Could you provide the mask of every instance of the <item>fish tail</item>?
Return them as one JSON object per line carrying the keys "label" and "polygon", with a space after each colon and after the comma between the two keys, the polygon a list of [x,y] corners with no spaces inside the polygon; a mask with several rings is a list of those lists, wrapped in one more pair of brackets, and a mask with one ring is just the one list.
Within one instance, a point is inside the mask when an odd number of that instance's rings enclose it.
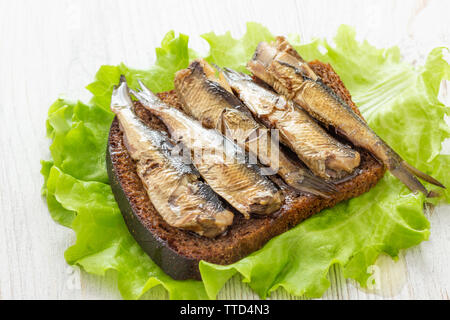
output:
{"label": "fish tail", "polygon": [[337,192],[336,186],[332,182],[328,182],[305,171],[301,176],[293,178],[289,177],[286,182],[292,187],[300,191],[308,193],[326,198],[330,198],[332,194]]}
{"label": "fish tail", "polygon": [[129,89],[124,75],[121,75],[120,78],[119,84],[114,86],[111,98],[111,109],[113,112],[120,108],[128,107],[132,106],[132,103],[131,98],[129,94]]}
{"label": "fish tail", "polygon": [[222,72],[225,77],[227,81],[232,82],[232,81],[245,80],[251,81],[253,79],[248,75],[234,70],[226,67],[223,69],[215,65],[213,66],[220,72]]}
{"label": "fish tail", "polygon": [[409,164],[405,161],[403,161],[403,165],[408,171],[416,176],[421,179],[427,182],[445,189],[446,187],[440,182],[434,178],[426,174]]}
{"label": "fish tail", "polygon": [[389,168],[390,172],[408,187],[411,191],[416,192],[418,191],[426,195],[429,194],[427,190],[420,182],[415,176],[415,175],[410,172],[404,164],[404,162],[400,163],[394,167]]}
{"label": "fish tail", "polygon": [[419,178],[425,181],[440,187],[445,188],[445,186],[441,183],[432,177],[422,172],[416,168],[409,164],[404,160],[394,151],[388,147],[389,153],[388,161],[387,166],[391,173],[405,184],[410,190],[414,192],[418,191],[428,196],[428,192],[427,190],[418,179]]}
{"label": "fish tail", "polygon": [[138,80],[139,85],[140,89],[135,90],[129,89],[133,96],[134,96],[143,104],[148,107],[151,108],[152,106],[159,105],[162,103],[160,99],[151,91],[145,86],[141,80]]}

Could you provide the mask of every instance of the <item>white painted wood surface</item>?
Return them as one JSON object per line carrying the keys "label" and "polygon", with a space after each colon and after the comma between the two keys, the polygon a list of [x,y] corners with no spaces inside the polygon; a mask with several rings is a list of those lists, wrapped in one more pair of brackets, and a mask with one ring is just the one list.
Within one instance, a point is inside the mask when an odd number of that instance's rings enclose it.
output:
{"label": "white painted wood surface", "polygon": [[[131,66],[146,68],[154,61],[154,49],[167,31],[172,29],[191,35],[191,47],[206,51],[206,43],[197,35],[213,30],[220,34],[230,29],[233,35],[240,36],[245,31],[245,21],[255,21],[263,23],[275,34],[299,33],[305,41],[318,37],[332,37],[341,23],[356,26],[359,39],[367,39],[378,46],[399,45],[408,60],[415,62],[422,60],[433,46],[450,45],[449,1],[254,1],[52,1],[0,1],[0,142],[0,299],[96,299],[119,299],[114,272],[102,278],[69,268],[63,257],[64,250],[75,241],[73,232],[52,222],[40,192],[43,180],[39,173],[39,160],[49,156],[44,124],[48,107],[60,93],[70,98],[88,100],[90,95],[84,88],[93,78],[100,65],[124,62]],[[382,258],[378,261],[381,287],[370,292],[357,289],[353,282],[344,280],[337,267],[330,271],[331,287],[324,295],[323,299],[380,299],[384,298],[449,299],[450,293],[450,232],[450,206],[441,206],[429,215],[432,227],[431,240],[401,254],[400,260],[394,264],[389,258]],[[233,278],[220,293],[219,298],[258,298],[255,294],[237,278]],[[145,297],[152,298],[167,298],[163,288],[156,288]],[[272,298],[290,298],[283,290],[273,293]],[[447,141],[445,148],[449,154],[450,145]],[[448,98],[443,89],[443,99]]]}

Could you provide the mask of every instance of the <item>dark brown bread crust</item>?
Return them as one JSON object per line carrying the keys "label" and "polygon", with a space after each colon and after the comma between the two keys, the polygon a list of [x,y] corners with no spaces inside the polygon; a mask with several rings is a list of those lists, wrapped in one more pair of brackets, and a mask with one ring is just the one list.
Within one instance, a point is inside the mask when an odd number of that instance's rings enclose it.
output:
{"label": "dark brown bread crust", "polygon": [[[311,195],[300,194],[286,186],[280,178],[272,178],[283,190],[286,200],[280,211],[269,217],[259,217],[245,220],[241,214],[236,214],[233,223],[225,233],[213,239],[198,236],[192,233],[169,226],[157,212],[151,203],[136,172],[136,168],[123,143],[123,137],[116,119],[112,122],[109,138],[107,157],[108,169],[112,189],[130,231],[141,246],[164,271],[175,279],[200,279],[198,264],[200,260],[221,264],[230,264],[261,248],[269,240],[293,227],[303,220],[325,208],[331,207],[341,201],[355,197],[366,192],[375,185],[385,172],[384,167],[365,151],[361,150],[361,164],[355,177],[337,185],[339,192],[329,200]],[[338,76],[329,65],[315,61],[310,64],[314,71],[346,102],[359,113],[349,93]],[[137,103],[135,109],[138,115],[152,128],[166,130],[165,126]],[[179,104],[174,91],[159,94],[160,98],[167,103],[179,108]]]}

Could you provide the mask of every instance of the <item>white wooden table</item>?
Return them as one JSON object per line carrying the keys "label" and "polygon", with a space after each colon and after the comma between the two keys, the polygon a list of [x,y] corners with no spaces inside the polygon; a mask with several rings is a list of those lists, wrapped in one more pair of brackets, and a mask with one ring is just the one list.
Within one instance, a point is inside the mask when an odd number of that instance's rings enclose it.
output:
{"label": "white wooden table", "polygon": [[[131,66],[146,68],[154,62],[154,49],[167,31],[173,29],[191,36],[191,46],[205,52],[207,45],[198,35],[212,30],[220,34],[230,29],[234,36],[243,35],[246,20],[261,22],[275,34],[299,33],[304,41],[317,37],[332,37],[340,24],[344,23],[356,26],[359,39],[366,39],[378,46],[399,45],[407,60],[420,63],[432,47],[442,45],[450,47],[450,1],[391,1],[171,1],[14,1],[0,0],[0,283],[0,299],[62,299],[119,299],[114,272],[104,277],[92,276],[69,267],[63,257],[64,250],[74,242],[73,232],[54,223],[40,194],[43,179],[39,173],[39,159],[49,158],[48,141],[45,137],[45,120],[48,107],[60,93],[72,99],[89,100],[89,93],[84,88],[93,78],[100,65],[124,63]],[[401,254],[399,261],[395,263],[386,257],[379,258],[381,288],[370,291],[357,289],[355,284],[344,279],[337,268],[330,271],[331,287],[322,298],[327,299],[342,299],[423,298],[450,299],[450,206],[440,206],[429,217],[432,229],[430,240]],[[233,278],[220,293],[219,298],[258,298],[255,294],[237,278]],[[150,298],[167,298],[163,288],[155,288],[146,296]],[[291,298],[282,290],[273,293],[272,298]],[[450,149],[450,142],[443,143],[447,154]],[[442,86],[442,99],[449,99]]]}

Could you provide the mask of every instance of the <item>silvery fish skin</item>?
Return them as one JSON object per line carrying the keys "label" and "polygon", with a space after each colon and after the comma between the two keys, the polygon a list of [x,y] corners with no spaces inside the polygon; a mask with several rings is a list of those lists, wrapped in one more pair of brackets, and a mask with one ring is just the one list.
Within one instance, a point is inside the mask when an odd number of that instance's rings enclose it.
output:
{"label": "silvery fish skin", "polygon": [[223,232],[233,221],[234,214],[225,208],[219,198],[208,185],[201,181],[199,174],[192,165],[185,164],[179,156],[171,154],[174,146],[166,134],[149,128],[142,122],[134,112],[132,102],[129,97],[126,83],[122,82],[119,87],[114,89],[111,102],[111,109],[116,115],[119,121],[120,127],[124,135],[124,143],[132,158],[136,162],[137,172],[153,205],[158,212],[169,225],[179,228],[192,231],[206,237],[213,237]]}
{"label": "silvery fish skin", "polygon": [[168,129],[172,138],[187,147],[193,155],[193,162],[199,173],[212,189],[247,218],[252,214],[267,215],[279,210],[284,200],[282,192],[269,180],[259,174],[256,166],[244,162],[245,155],[244,151],[234,143],[223,136],[216,129],[206,129],[198,122],[177,109],[165,104],[141,83],[142,91],[132,91],[133,95],[140,101],[145,108],[162,120]]}
{"label": "silvery fish skin", "polygon": [[273,87],[277,92],[286,96],[296,102],[312,116],[324,124],[333,126],[339,134],[345,137],[355,145],[364,148],[370,152],[390,170],[392,174],[402,181],[413,192],[419,191],[427,195],[429,193],[416,177],[441,187],[445,188],[439,181],[413,167],[405,161],[386,143],[374,133],[363,119],[357,114],[328,87],[320,79],[286,40],[282,37],[278,37],[275,43],[270,44],[263,42],[259,44],[252,59],[247,66],[250,71]]}
{"label": "silvery fish skin", "polygon": [[257,122],[249,111],[233,93],[227,81],[219,70],[217,78],[214,70],[203,58],[192,62],[188,68],[177,72],[174,83],[177,95],[181,102],[184,111],[202,123],[206,128],[215,128],[257,157],[260,163],[271,168],[271,173],[278,173],[287,184],[299,190],[326,197],[335,190],[334,186],[312,175],[303,167],[292,161],[280,150],[278,145],[273,140],[268,129],[263,125]]}
{"label": "silvery fish skin", "polygon": [[249,76],[226,68],[224,74],[233,90],[255,116],[268,127],[278,129],[281,141],[293,150],[306,165],[317,175],[326,179],[333,178],[342,178],[347,174],[353,172],[360,162],[360,156],[358,152],[334,139],[305,112],[294,103],[254,82]]}

